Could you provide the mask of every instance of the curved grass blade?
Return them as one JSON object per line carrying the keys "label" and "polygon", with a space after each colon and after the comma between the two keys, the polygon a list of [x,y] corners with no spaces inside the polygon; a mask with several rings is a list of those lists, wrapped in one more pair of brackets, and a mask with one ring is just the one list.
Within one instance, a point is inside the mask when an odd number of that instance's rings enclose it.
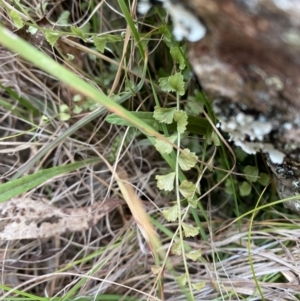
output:
{"label": "curved grass blade", "polygon": [[[40,69],[45,71],[52,75],[61,81],[87,97],[102,105],[103,107],[129,121],[142,132],[149,136],[153,136],[166,142],[166,143],[170,143],[166,138],[140,119],[133,115],[124,108],[121,105],[105,95],[97,89],[89,84],[61,65],[25,41],[2,26],[0,26],[0,43],[12,51],[17,53]],[[21,176],[20,171],[13,177],[15,178]],[[23,52],[19,52],[21,48]]]}
{"label": "curved grass blade", "polygon": [[[187,131],[191,133],[201,135],[205,135],[210,128],[211,131],[211,126],[206,118],[197,117],[189,115],[188,118]],[[159,123],[153,118],[153,112],[139,112],[131,111],[131,114],[139,118],[152,127],[156,129],[161,132],[163,131],[163,126]],[[115,114],[109,114],[105,120],[110,123],[121,126],[133,126],[133,124]],[[177,131],[177,123],[173,123],[169,125],[164,124],[168,131]]]}
{"label": "curved grass blade", "polygon": [[0,185],[0,203],[8,200],[32,189],[40,185],[53,178],[58,176],[75,170],[86,166],[86,165],[98,163],[101,160],[98,158],[89,159],[84,161],[78,162],[73,163],[61,166],[57,166],[52,168],[41,170],[33,174],[23,177],[19,179],[11,180],[8,182]]}

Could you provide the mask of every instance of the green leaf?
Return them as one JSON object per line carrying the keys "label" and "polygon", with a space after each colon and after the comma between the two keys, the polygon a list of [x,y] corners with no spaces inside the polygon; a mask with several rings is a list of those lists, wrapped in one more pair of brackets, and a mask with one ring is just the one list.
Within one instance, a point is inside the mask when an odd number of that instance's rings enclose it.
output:
{"label": "green leaf", "polygon": [[172,90],[170,90],[176,92],[180,95],[184,95],[185,94],[184,85],[185,85],[183,77],[181,73],[177,73],[172,76],[169,77],[168,81],[170,86]]}
{"label": "green leaf", "polygon": [[42,124],[47,123],[49,122],[49,118],[47,116],[43,115],[41,117],[41,121],[44,123]]}
{"label": "green leaf", "polygon": [[182,274],[181,276],[177,277],[177,280],[180,286],[185,286],[187,281],[187,279],[186,274]]}
{"label": "green leaf", "polygon": [[195,290],[200,291],[206,286],[206,281],[204,280],[198,283],[192,284],[192,286]]}
{"label": "green leaf", "polygon": [[213,132],[208,133],[207,137],[207,141],[208,145],[211,145],[212,143],[216,146],[220,146],[221,144],[220,145],[220,140],[216,132],[215,131],[211,131]]}
{"label": "green leaf", "polygon": [[125,91],[134,91],[135,89],[135,83],[133,81],[129,80],[126,79],[125,82]]}
{"label": "green leaf", "polygon": [[225,182],[225,192],[230,195],[233,195],[235,192],[235,186],[237,183],[237,181],[235,179],[227,178]]}
{"label": "green leaf", "polygon": [[177,204],[173,206],[168,208],[168,209],[163,210],[162,212],[165,218],[168,222],[173,222],[177,220],[178,218],[178,211],[179,209]]}
{"label": "green leaf", "polygon": [[60,38],[61,34],[57,32],[52,32],[54,31],[47,30],[45,34],[45,38],[50,45],[53,46],[54,46],[58,39]]}
{"label": "green leaf", "polygon": [[61,112],[59,115],[60,120],[63,121],[68,121],[70,118],[71,117],[69,113],[67,113]]}
{"label": "green leaf", "polygon": [[45,2],[42,2],[41,6],[42,10],[41,11],[45,12],[46,11],[49,4],[46,0]]}
{"label": "green leaf", "polygon": [[186,254],[187,257],[192,260],[195,261],[202,257],[202,253],[201,250],[193,250],[187,253]]}
{"label": "green leaf", "polygon": [[195,153],[191,152],[190,151],[189,149],[185,149],[180,153],[179,157],[178,162],[180,166],[180,168],[184,171],[190,170],[190,169],[194,167],[197,162],[198,157],[197,157]]}
{"label": "green leaf", "polygon": [[26,31],[32,35],[36,34],[38,32],[38,28],[34,26],[30,25]]}
{"label": "green leaf", "polygon": [[79,94],[75,94],[73,97],[73,101],[76,102],[82,101],[82,96]]}
{"label": "green leaf", "polygon": [[182,245],[180,241],[178,240],[179,241],[175,241],[172,246],[171,250],[173,254],[177,255],[181,255],[182,253]]}
{"label": "green leaf", "polygon": [[195,116],[201,114],[203,110],[203,105],[196,101],[192,100],[188,100],[185,106],[185,110],[187,113]]}
{"label": "green leaf", "polygon": [[257,167],[255,166],[251,166],[249,165],[245,167],[244,170],[245,175],[246,179],[250,182],[256,182],[256,181],[258,177],[259,171]]}
{"label": "green leaf", "polygon": [[67,53],[67,60],[70,61],[74,60],[75,56],[74,58],[74,55]]}
{"label": "green leaf", "polygon": [[197,227],[195,227],[191,225],[185,224],[187,223],[182,223],[182,227],[184,232],[185,237],[193,237],[199,234],[199,228]]}
{"label": "green leaf", "polygon": [[182,70],[185,69],[186,65],[185,63],[185,59],[183,55],[183,51],[181,47],[175,46],[170,50],[171,55],[174,60],[175,61],[179,64],[179,68]]}
{"label": "green leaf", "polygon": [[11,17],[14,24],[18,29],[22,28],[24,25],[24,23],[22,19],[18,13],[19,12],[14,11],[10,11],[10,17]]}
{"label": "green leaf", "polygon": [[179,185],[179,190],[182,195],[186,198],[192,198],[194,195],[196,191],[196,187],[195,184],[186,180],[183,180],[180,186]]}
{"label": "green leaf", "polygon": [[158,29],[158,33],[159,33],[164,36],[164,41],[168,46],[170,48],[175,47],[173,46],[177,43],[174,43],[173,38],[171,32],[167,26],[160,26],[156,29]]}
{"label": "green leaf", "polygon": [[104,52],[107,41],[107,37],[94,37],[94,44],[98,51],[100,51],[102,53]]}
{"label": "green leaf", "polygon": [[245,152],[241,149],[243,148],[237,147],[236,148],[235,146],[234,151],[236,155],[237,161],[240,162],[244,161],[249,155]]}
{"label": "green leaf", "polygon": [[81,28],[73,26],[71,26],[71,32],[82,39],[83,40],[85,41],[85,37],[83,32]]}
{"label": "green leaf", "polygon": [[188,198],[187,200],[189,204],[192,208],[196,209],[198,204],[198,201],[196,197],[191,197],[193,198]]}
{"label": "green leaf", "polygon": [[261,185],[266,186],[269,184],[270,180],[270,176],[268,174],[264,173],[260,173],[258,178],[257,180]]}
{"label": "green leaf", "polygon": [[77,105],[75,105],[73,109],[73,113],[75,114],[79,114],[84,110],[82,108]]}
{"label": "green leaf", "polygon": [[63,105],[60,105],[59,109],[60,113],[59,116],[61,121],[68,121],[70,118],[71,117],[69,113],[67,112],[69,112],[69,108],[66,104],[61,104]]}
{"label": "green leaf", "polygon": [[171,173],[164,175],[158,175],[155,177],[157,181],[157,186],[160,190],[171,191],[174,189],[174,184],[175,174],[176,176],[175,172],[171,172]]}
{"label": "green leaf", "polygon": [[162,90],[168,92],[176,92],[180,95],[184,95],[185,91],[184,90],[184,82],[183,77],[181,73],[177,73],[173,75],[167,78],[168,77],[163,77],[159,79],[159,84]]}
{"label": "green leaf", "polygon": [[10,199],[28,191],[44,183],[53,178],[58,176],[75,170],[81,168],[90,164],[94,164],[100,162],[100,158],[94,158],[87,160],[73,163],[61,166],[52,167],[48,169],[40,170],[31,175],[25,176],[19,179],[11,180],[8,182],[0,185],[0,202],[6,201]]}
{"label": "green leaf", "polygon": [[57,24],[60,25],[67,25],[69,20],[70,14],[70,12],[68,11],[63,11],[60,15],[57,21]]}
{"label": "green leaf", "polygon": [[68,112],[69,108],[68,105],[64,104],[63,104],[59,106],[59,111],[62,113]]}
{"label": "green leaf", "polygon": [[85,23],[81,28],[83,33],[85,34],[89,34],[91,31],[91,25],[88,21],[88,23]]}
{"label": "green leaf", "polygon": [[174,119],[177,123],[177,131],[181,134],[185,132],[188,121],[187,122],[188,117],[185,111],[179,110],[181,111],[175,111],[174,114]]}
{"label": "green leaf", "polygon": [[220,140],[218,134],[214,131],[212,131],[211,135],[211,139],[213,143],[215,146],[219,146],[221,145]]}
{"label": "green leaf", "polygon": [[249,182],[244,181],[242,184],[242,185],[239,186],[239,191],[241,196],[246,196],[250,194],[251,192],[252,187],[251,186],[249,183]]}
{"label": "green leaf", "polygon": [[214,156],[213,156],[208,160],[207,165],[207,167],[209,171],[213,172],[214,168]]}
{"label": "green leaf", "polygon": [[187,130],[192,133],[198,133],[196,132],[202,133],[199,135],[203,135],[206,133],[211,130],[211,126],[206,118],[199,117],[197,116],[193,116],[189,115],[188,117],[188,121]]}
{"label": "green leaf", "polygon": [[118,35],[116,35],[106,34],[107,40],[109,42],[114,43],[122,41],[122,38]]}
{"label": "green leaf", "polygon": [[[173,146],[164,141],[160,139],[155,139],[155,146],[156,150],[163,154],[170,154],[172,152],[173,148]],[[175,134],[167,138],[171,143],[173,143],[175,142],[177,138],[177,134]]]}
{"label": "green leaf", "polygon": [[155,119],[161,123],[171,124],[173,122],[174,114],[176,110],[176,108],[164,108],[157,106],[155,106],[155,110],[153,116]]}
{"label": "green leaf", "polygon": [[173,91],[168,79],[170,78],[168,77],[162,77],[157,81],[159,81],[159,85],[163,91],[169,92]]}

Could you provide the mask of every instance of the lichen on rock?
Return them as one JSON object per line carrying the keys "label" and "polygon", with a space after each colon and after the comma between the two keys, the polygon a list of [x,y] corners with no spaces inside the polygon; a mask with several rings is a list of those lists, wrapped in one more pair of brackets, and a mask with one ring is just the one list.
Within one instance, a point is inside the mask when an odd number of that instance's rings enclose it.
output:
{"label": "lichen on rock", "polygon": [[[170,15],[173,22],[173,34],[176,40],[180,41],[184,38],[191,42],[195,42],[201,40],[205,36],[206,32],[206,28],[198,18],[190,11],[183,5],[179,1],[165,0],[158,0],[161,2],[168,13]],[[145,14],[151,8],[152,4],[150,0],[143,0],[139,2],[138,10],[141,14]]]}
{"label": "lichen on rock", "polygon": [[[300,2],[296,0],[210,0],[160,0],[173,18],[175,35],[179,39],[185,38],[194,43],[188,43],[189,59],[196,75],[204,91],[213,102],[215,111],[219,119],[219,126],[222,131],[229,133],[229,140],[251,155],[260,152],[265,154],[266,160],[274,174],[280,197],[293,196],[300,192],[298,185],[300,177],[300,57]],[[295,200],[290,208],[300,213],[300,201]],[[184,12],[182,15],[178,14],[180,6]],[[278,169],[283,169],[284,173],[278,174]],[[289,176],[292,171],[294,176]],[[152,1],[141,1],[147,3]]]}
{"label": "lichen on rock", "polygon": [[[214,102],[215,111],[219,119],[219,128],[229,134],[229,139],[249,153],[253,154],[259,151],[265,153],[266,160],[274,175],[278,192],[281,198],[293,197],[300,192],[298,185],[300,177],[300,134],[300,58],[299,54],[300,10],[299,1],[293,0],[250,0],[246,1],[234,0],[219,1],[211,0],[211,9],[206,9],[204,0],[189,1],[185,4],[192,8],[207,27],[208,34],[199,42],[189,44],[189,55],[191,63],[204,91]],[[300,198],[286,203],[288,207],[295,211],[300,212]]]}

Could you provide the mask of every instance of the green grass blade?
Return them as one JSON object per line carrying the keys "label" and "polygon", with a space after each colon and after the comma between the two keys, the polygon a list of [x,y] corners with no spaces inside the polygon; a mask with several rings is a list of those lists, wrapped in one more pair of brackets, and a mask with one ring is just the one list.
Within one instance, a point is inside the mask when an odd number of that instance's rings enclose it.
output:
{"label": "green grass blade", "polygon": [[143,58],[145,58],[145,56],[143,48],[141,43],[140,42],[140,36],[133,21],[129,11],[127,7],[127,5],[124,0],[118,0],[119,5],[125,17],[127,23],[137,44],[137,46],[142,57]]}
{"label": "green grass blade", "polygon": [[[150,136],[153,136],[163,140],[168,143],[170,143],[167,139],[156,131],[150,126],[129,112],[120,105],[80,78],[70,71],[43,53],[2,26],[0,26],[0,43],[14,52],[19,54],[19,50],[22,49],[21,56],[39,68],[47,72],[69,86],[73,88],[87,97],[97,102],[110,111],[118,115],[124,119],[130,122],[141,131]],[[17,176],[21,176],[19,172]]]}
{"label": "green grass blade", "polygon": [[0,88],[1,88],[7,92],[11,98],[17,100],[25,107],[29,110],[33,112],[35,114],[37,113],[37,109],[27,100],[24,98],[20,96],[12,89],[8,87],[6,87],[0,83]]}
{"label": "green grass blade", "polygon": [[[64,67],[56,62],[45,54],[43,53],[2,26],[0,26],[0,43],[12,51],[18,54],[39,68],[45,71],[64,83],[98,103],[110,111],[115,113],[131,123],[142,131],[148,135],[157,137],[167,142],[169,141],[166,139],[151,127],[135,116],[133,115],[117,103],[105,95],[97,89],[86,82]],[[23,51],[20,53],[20,48]]]}
{"label": "green grass blade", "polygon": [[[78,130],[104,114],[106,111],[105,106],[92,112],[74,124],[69,128],[58,136],[57,138],[52,141],[48,143],[41,149],[39,151],[35,156],[28,160],[18,171],[12,178],[13,179],[19,178],[21,176],[39,160],[43,157],[50,151],[62,142],[68,137],[69,137]],[[144,68],[142,73],[140,82],[135,86],[131,92],[127,92],[122,94],[118,100],[119,105],[120,104],[127,100],[135,94],[139,92],[143,86],[146,74],[147,69],[147,65],[145,63]]]}
{"label": "green grass blade", "polygon": [[[159,131],[163,131],[164,126],[168,129],[166,130],[175,132],[177,129],[177,123],[175,123],[167,125],[159,123],[155,120],[153,116],[153,112],[145,112],[133,111],[130,113],[139,118],[152,127],[156,128]],[[192,116],[188,116],[187,131],[191,133],[201,135],[205,135],[208,129],[211,129],[211,126],[208,121],[204,118]],[[106,117],[106,121],[112,124],[123,126],[132,126],[132,123],[127,121],[115,114],[111,114]]]}
{"label": "green grass blade", "polygon": [[100,158],[92,158],[94,159],[89,159],[85,161],[77,162],[65,165],[42,170],[39,171],[34,174],[23,177],[19,179],[9,181],[9,182],[0,185],[0,203],[17,196],[34,188],[57,176],[70,172],[83,167],[89,164],[93,164],[99,162]]}
{"label": "green grass blade", "polygon": [[[0,284],[0,290],[1,290],[9,292],[13,292],[15,294],[19,294],[21,296],[27,297],[27,299],[24,298],[20,300],[43,301],[48,301],[49,299],[50,298],[45,298],[30,294],[31,293],[24,292],[20,290],[16,289]],[[10,300],[10,298],[6,298],[5,300]],[[12,297],[11,299],[13,299]]]}

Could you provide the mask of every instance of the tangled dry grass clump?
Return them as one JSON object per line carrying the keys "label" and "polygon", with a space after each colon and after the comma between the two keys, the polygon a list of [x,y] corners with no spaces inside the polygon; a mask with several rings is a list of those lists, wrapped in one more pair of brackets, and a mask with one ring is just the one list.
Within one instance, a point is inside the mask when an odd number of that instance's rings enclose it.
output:
{"label": "tangled dry grass clump", "polygon": [[[60,300],[293,300],[299,300],[300,253],[298,243],[300,233],[296,216],[271,208],[267,201],[276,199],[274,189],[262,187],[251,181],[251,195],[238,196],[244,166],[261,164],[262,159],[237,154],[240,164],[224,183],[220,181],[233,167],[232,155],[207,126],[207,134],[185,133],[181,138],[181,148],[189,147],[202,160],[198,167],[187,172],[188,178],[199,184],[199,196],[195,208],[185,200],[181,201],[186,224],[198,229],[197,235],[186,235],[183,242],[178,239],[178,220],[167,221],[163,213],[174,205],[176,191],[161,191],[157,186],[156,176],[170,172],[169,162],[155,148],[143,132],[131,127],[114,125],[106,121],[107,110],[84,94],[72,88],[5,47],[0,47],[0,191],[19,191],[10,210],[0,211],[1,265],[0,300]],[[153,112],[155,106],[168,107],[176,105],[176,96],[163,90],[159,85],[159,78],[170,76],[179,69],[169,48],[175,46],[184,54],[184,47],[171,39],[161,9],[147,18],[136,15],[136,1],[129,3],[129,16],[138,30],[141,42],[137,43],[122,1],[89,1],[44,2],[28,1],[0,1],[0,24],[33,46],[130,111]],[[133,213],[119,181],[133,188],[138,200],[142,202],[159,237],[161,248],[167,255],[158,262],[144,236],[143,225]],[[34,225],[40,231],[47,231],[43,237],[5,237],[3,230],[19,223],[15,216],[24,220],[23,227]],[[201,93],[188,68],[181,72],[186,82],[182,105],[188,111],[188,101]],[[149,51],[148,73],[143,73],[143,59],[140,49],[141,45]],[[202,96],[202,110],[214,122],[209,102]],[[49,234],[51,225],[59,225],[60,231]],[[22,211],[18,203],[27,201],[29,205]],[[80,223],[79,217],[83,219],[80,230],[71,223]],[[187,254],[174,249],[177,243]],[[13,183],[9,190],[2,185]],[[37,174],[36,178],[25,177]],[[24,178],[24,183],[16,180]]]}

